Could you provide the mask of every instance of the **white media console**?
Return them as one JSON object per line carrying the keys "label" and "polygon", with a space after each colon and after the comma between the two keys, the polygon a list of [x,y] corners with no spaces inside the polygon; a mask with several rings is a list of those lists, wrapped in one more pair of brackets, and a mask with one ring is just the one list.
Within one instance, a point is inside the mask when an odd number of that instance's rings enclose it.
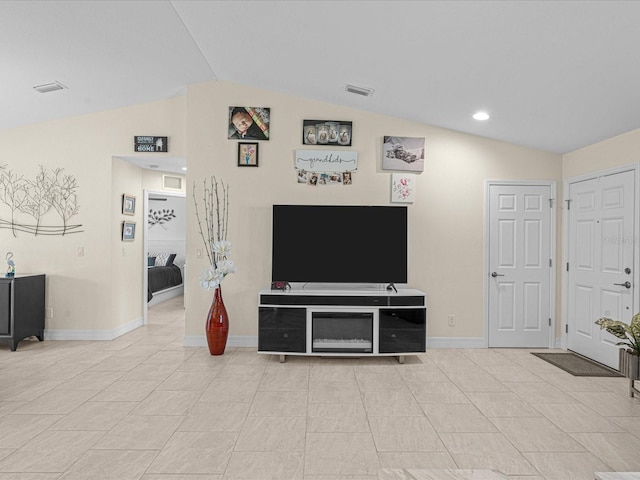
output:
{"label": "white media console", "polygon": [[280,290],[262,289],[259,294],[258,353],[280,355],[280,361],[284,362],[287,355],[346,356],[397,356],[400,363],[404,362],[404,355],[426,352],[426,293],[413,289],[398,289],[397,293],[377,290],[310,290],[304,289]]}

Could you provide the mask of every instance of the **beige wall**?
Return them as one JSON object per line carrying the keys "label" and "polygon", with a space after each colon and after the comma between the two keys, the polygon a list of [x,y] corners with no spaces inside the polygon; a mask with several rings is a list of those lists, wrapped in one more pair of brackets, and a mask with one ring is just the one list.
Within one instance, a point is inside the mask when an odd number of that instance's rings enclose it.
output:
{"label": "beige wall", "polygon": [[[354,109],[223,82],[190,85],[187,96],[0,132],[0,157],[11,167],[30,177],[36,173],[39,163],[48,168],[61,167],[78,178],[79,214],[73,220],[83,225],[83,232],[63,237],[12,236],[9,230],[0,230],[3,249],[14,250],[18,271],[44,272],[48,274],[47,305],[55,314],[45,325],[52,338],[91,337],[91,332],[118,332],[140,319],[142,271],[135,271],[143,256],[139,227],[135,242],[123,244],[120,240],[122,192],[138,196],[136,222],[143,223],[142,189],[161,190],[158,173],[141,172],[113,157],[132,155],[132,136],[146,134],[170,136],[170,156],[187,156],[189,166],[186,187],[189,220],[187,235],[187,337],[203,337],[204,319],[213,294],[198,286],[199,271],[207,264],[194,253],[201,245],[193,215],[191,192],[193,182],[214,174],[231,184],[230,238],[239,272],[224,280],[224,296],[231,318],[231,336],[257,336],[257,294],[270,281],[271,207],[273,203],[389,205],[390,172],[380,170],[383,135],[426,136],[425,171],[417,177],[417,201],[409,207],[409,285],[428,292],[430,337],[483,337],[484,188],[486,180],[562,180],[561,156]],[[349,120],[354,124],[352,149],[359,153],[359,167],[350,186],[308,187],[297,183],[292,154],[300,145],[302,120],[311,118]],[[229,105],[269,106],[272,114],[272,140],[260,142],[260,167],[237,168],[237,142],[226,138]],[[456,314],[457,327],[447,327],[447,314]],[[78,247],[84,247],[84,257],[77,256]]]}
{"label": "beige wall", "polygon": [[638,162],[640,159],[640,128],[639,129],[614,137],[563,155],[563,179],[568,179],[578,176]]}
{"label": "beige wall", "polygon": [[[27,177],[34,177],[40,164],[49,169],[60,167],[77,179],[79,212],[71,221],[83,225],[82,232],[61,236],[36,236],[20,233],[15,239],[9,230],[0,230],[1,249],[14,251],[18,272],[42,272],[47,274],[47,308],[53,309],[53,318],[46,319],[45,328],[49,338],[100,338],[140,318],[141,294],[131,292],[126,286],[138,289],[141,271],[136,278],[117,274],[119,266],[129,270],[129,263],[122,258],[119,231],[123,217],[120,212],[121,189],[137,186],[139,193],[127,191],[141,199],[140,180],[112,180],[114,156],[133,155],[133,135],[158,134],[171,136],[170,155],[186,155],[186,121],[185,98],[181,97],[104,112],[0,131],[0,164],[5,164]],[[128,253],[141,248],[138,242],[126,247]],[[132,172],[116,162],[115,172]],[[79,246],[84,248],[84,256],[77,256]],[[6,218],[6,211],[0,207],[0,218]]]}
{"label": "beige wall", "polygon": [[[112,229],[110,237],[111,255],[112,316],[111,320],[113,329],[132,321],[142,323],[142,299],[143,279],[141,273],[143,269],[143,230],[146,217],[143,207],[142,186],[142,169],[117,158],[113,158],[112,185],[111,195]],[[135,215],[131,216],[122,214],[122,197],[125,193],[136,197]],[[122,221],[136,222],[136,229],[134,241],[130,242],[122,242]]]}
{"label": "beige wall", "polygon": [[[484,333],[483,318],[484,201],[486,180],[562,180],[561,156],[359,110],[222,82],[191,85],[187,92],[188,192],[189,221],[187,236],[187,262],[190,274],[186,280],[187,303],[186,336],[202,336],[205,316],[213,295],[198,286],[198,274],[207,261],[195,257],[195,250],[202,247],[194,217],[190,192],[193,183],[213,174],[231,185],[230,239],[238,272],[226,278],[223,285],[224,298],[230,317],[230,336],[257,336],[257,292],[270,283],[271,207],[274,203],[386,205],[390,203],[390,172],[381,170],[382,136],[387,135],[426,137],[425,171],[417,177],[416,202],[409,207],[409,285],[428,293],[429,335],[433,337],[482,337]],[[326,119],[349,120],[353,122],[353,150],[358,152],[358,170],[353,176],[353,185],[308,187],[297,183],[293,162],[295,149],[300,149],[302,119]],[[232,104],[271,107],[271,140],[259,142],[259,168],[240,168],[236,167],[237,141],[227,139],[227,111]],[[447,326],[447,314],[456,314],[457,326]]]}

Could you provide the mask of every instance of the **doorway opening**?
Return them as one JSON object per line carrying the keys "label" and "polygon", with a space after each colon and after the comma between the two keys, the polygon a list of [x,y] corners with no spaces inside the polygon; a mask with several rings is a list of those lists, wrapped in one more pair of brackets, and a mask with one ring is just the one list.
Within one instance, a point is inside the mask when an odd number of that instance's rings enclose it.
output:
{"label": "doorway opening", "polygon": [[143,313],[144,324],[148,324],[148,308],[178,296],[183,296],[186,270],[186,193],[176,192],[144,190],[144,206],[145,218],[143,230],[143,246],[144,250]]}

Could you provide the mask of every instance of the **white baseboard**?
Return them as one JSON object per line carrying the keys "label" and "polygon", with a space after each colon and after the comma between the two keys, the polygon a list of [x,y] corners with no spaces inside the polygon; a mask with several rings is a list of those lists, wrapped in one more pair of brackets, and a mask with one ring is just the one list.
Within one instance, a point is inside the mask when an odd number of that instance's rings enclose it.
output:
{"label": "white baseboard", "polygon": [[487,348],[487,343],[484,337],[427,337],[427,349],[452,348],[462,348],[466,349],[473,348]]}
{"label": "white baseboard", "polygon": [[[488,344],[483,337],[431,337],[427,339],[427,348],[435,349],[444,348],[488,348]],[[563,349],[562,338],[559,337],[555,339],[555,348],[559,349]]]}
{"label": "white baseboard", "polygon": [[153,292],[153,297],[147,304],[148,307],[154,306],[170,299],[177,296],[184,295],[184,285],[183,284],[173,287],[154,293]]}
{"label": "white baseboard", "polygon": [[[258,344],[258,336],[229,336],[227,342],[227,347],[240,347],[257,348]],[[205,335],[198,335],[184,336],[183,346],[188,347],[206,347],[207,344]]]}
{"label": "white baseboard", "polygon": [[139,318],[111,330],[65,330],[45,329],[44,332],[44,340],[85,340],[106,341],[115,339],[143,325],[143,318],[139,316]]}
{"label": "white baseboard", "polygon": [[[59,330],[45,329],[44,334],[44,340],[112,340],[133,330],[143,325],[143,320],[141,317],[137,319],[112,330]],[[427,349],[459,348],[466,349],[475,348],[487,348],[486,340],[482,337],[431,337],[427,339]],[[258,336],[230,336],[227,342],[227,346],[232,347],[258,348]],[[183,346],[188,347],[207,347],[205,335],[185,335],[183,342]],[[556,338],[556,348],[562,348],[562,338]]]}
{"label": "white baseboard", "polygon": [[[433,337],[427,339],[427,348],[488,348],[484,338],[480,337]],[[257,348],[258,344],[258,336],[230,336],[227,342],[227,346],[232,347],[252,347]],[[184,336],[183,346],[188,347],[207,347],[205,335]]]}

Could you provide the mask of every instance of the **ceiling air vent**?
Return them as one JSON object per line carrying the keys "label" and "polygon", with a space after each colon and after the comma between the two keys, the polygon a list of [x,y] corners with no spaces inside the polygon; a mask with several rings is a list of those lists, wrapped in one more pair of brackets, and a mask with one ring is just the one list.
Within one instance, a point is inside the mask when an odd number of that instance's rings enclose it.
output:
{"label": "ceiling air vent", "polygon": [[49,83],[33,87],[34,89],[35,90],[41,93],[47,93],[59,90],[66,89],[67,89],[67,87],[60,83],[56,81],[56,82]]}
{"label": "ceiling air vent", "polygon": [[170,190],[182,190],[183,178],[178,176],[163,175],[163,189]]}
{"label": "ceiling air vent", "polygon": [[372,95],[374,91],[373,89],[362,87],[355,86],[353,85],[347,84],[346,86],[346,90],[347,92],[367,97]]}

